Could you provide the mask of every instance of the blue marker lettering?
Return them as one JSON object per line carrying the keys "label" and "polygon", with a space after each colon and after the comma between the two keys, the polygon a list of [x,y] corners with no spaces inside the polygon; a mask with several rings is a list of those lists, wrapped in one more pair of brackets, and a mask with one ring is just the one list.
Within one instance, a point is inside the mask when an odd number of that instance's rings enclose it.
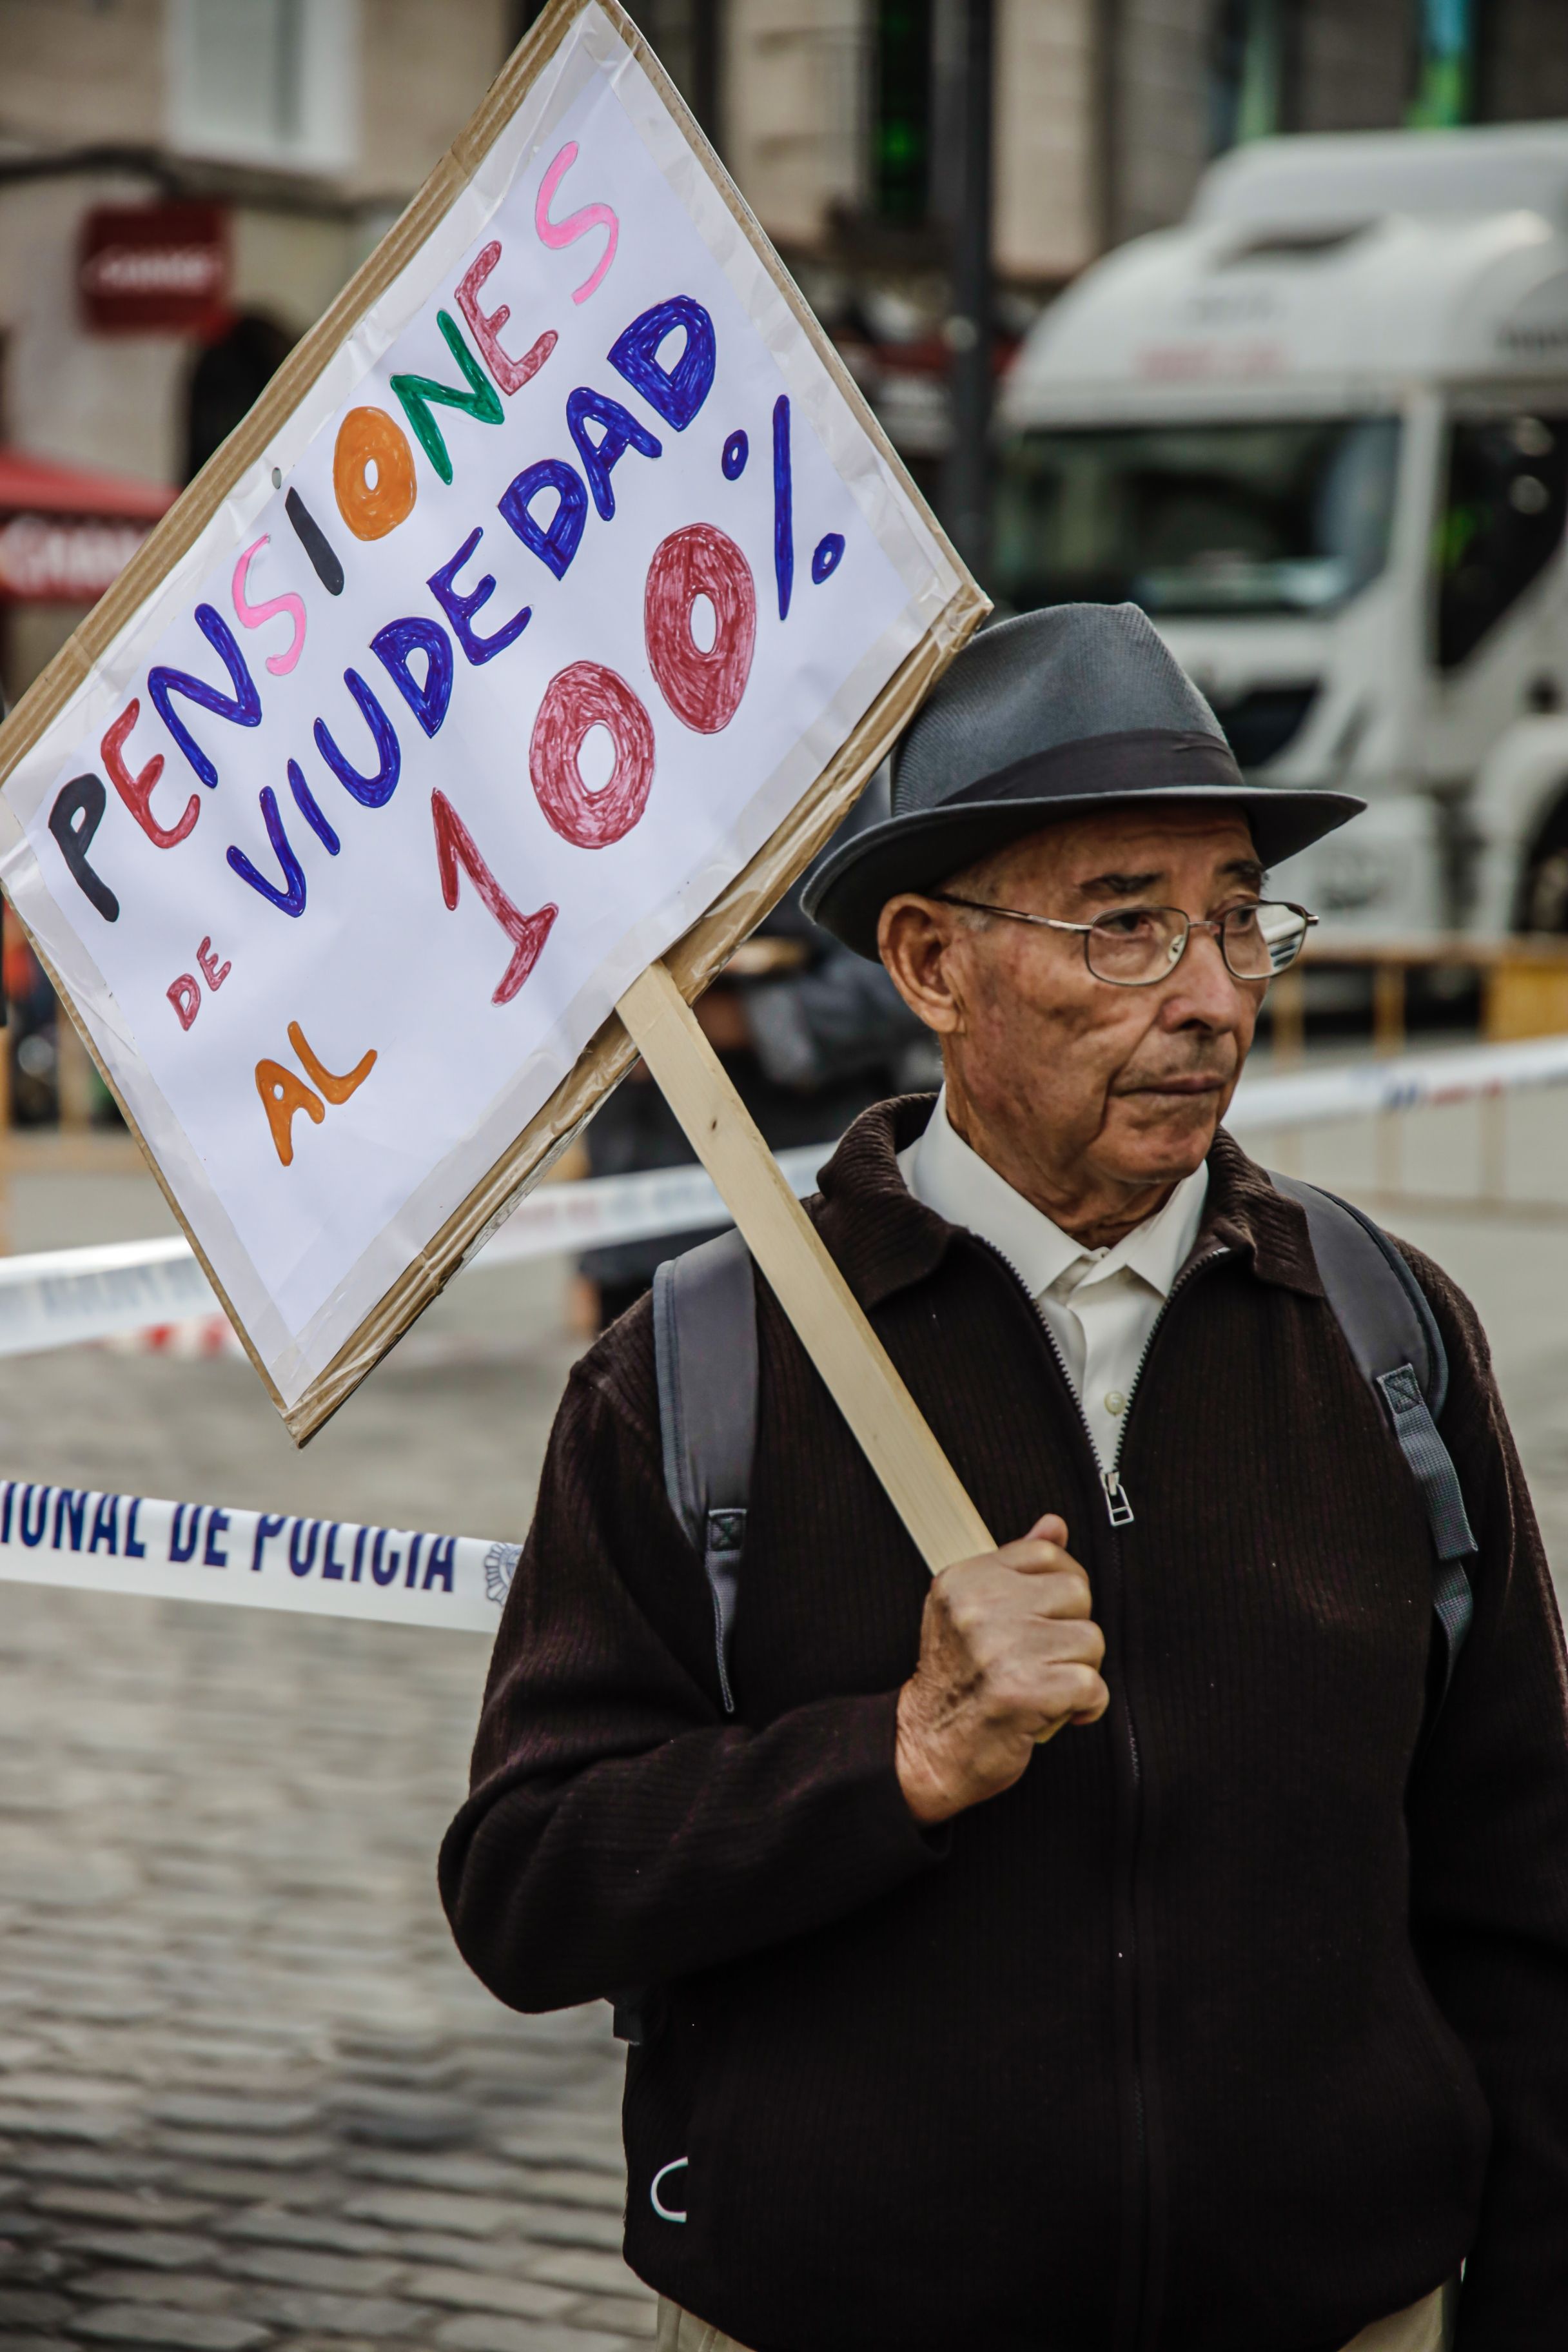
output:
{"label": "blue marker lettering", "polygon": [[288,778],[291,793],[301,813],[330,855],[335,856],[341,852],[341,840],[317,803],[297,761],[290,757],[287,765]]}
{"label": "blue marker lettering", "polygon": [[[556,458],[537,462],[516,476],[498,502],[498,510],[516,535],[547,567],[557,580],[563,577],[580,546],[588,509],[588,494],[584,482],[571,465]],[[548,525],[542,527],[531,510],[533,499],[547,488],[557,492],[557,504]]]}
{"label": "blue marker lettering", "polygon": [[352,766],[320,718],[314,722],[313,736],[319,751],[335,776],[356,801],[367,807],[379,808],[390,798],[400,775],[401,755],[396,735],[380,703],[357,671],[351,667],[344,672],[344,681],[370,730],[379,765],[374,776],[363,776]]}
{"label": "blue marker lettering", "polygon": [[[419,616],[406,616],[386,625],[374,637],[371,646],[388,671],[426,736],[434,739],[447,716],[452,690],[453,659],[450,639],[437,623]],[[426,656],[424,682],[417,680],[410,666],[410,656],[417,651]]]}
{"label": "blue marker lettering", "polygon": [[531,608],[525,605],[499,629],[486,635],[472,627],[472,616],[490,599],[498,584],[493,575],[486,573],[469,592],[459,591],[455,584],[456,574],[469,561],[482,536],[482,530],[476,526],[447,564],[431,576],[427,583],[448,619],[468,661],[477,666],[485,663],[514,643],[531,618]]}
{"label": "blue marker lettering", "polygon": [[[608,521],[616,512],[612,470],[629,447],[652,459],[662,456],[662,445],[637,421],[621,404],[587,387],[577,387],[567,398],[567,425],[583,461],[584,469],[598,514]],[[603,427],[601,437],[595,441],[588,429],[591,424]]]}
{"label": "blue marker lettering", "polygon": [[[683,433],[701,407],[713,383],[715,369],[715,335],[710,315],[693,298],[675,295],[647,310],[628,326],[607,354],[611,363],[675,431]],[[672,368],[667,368],[658,356],[661,345],[679,330],[684,337],[680,356]]]}
{"label": "blue marker lettering", "polygon": [[260,790],[259,804],[267,833],[281,870],[283,886],[279,888],[263,876],[246,853],[232,845],[226,850],[226,864],[248,885],[286,915],[296,918],[302,914],[306,903],[307,888],[305,873],[287,837],[276,794],[271,785]]}
{"label": "blue marker lettering", "polygon": [[193,674],[165,666],[155,667],[148,675],[148,694],[169,730],[202,782],[210,788],[217,783],[217,770],[173,710],[170,698],[176,693],[218,717],[246,727],[258,726],[262,715],[259,697],[233,634],[212,604],[201,604],[195,610],[196,625],[225,662],[234,691],[229,697]]}
{"label": "blue marker lettering", "polygon": [[780,622],[787,619],[792,597],[794,564],[792,460],[790,433],[790,404],[787,395],[779,395],[773,414],[773,460],[774,499],[774,558]]}

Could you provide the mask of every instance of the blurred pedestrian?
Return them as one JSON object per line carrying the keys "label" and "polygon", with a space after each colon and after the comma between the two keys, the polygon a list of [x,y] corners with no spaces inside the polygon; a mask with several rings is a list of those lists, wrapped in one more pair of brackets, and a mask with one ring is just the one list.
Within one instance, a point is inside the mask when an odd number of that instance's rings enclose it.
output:
{"label": "blurred pedestrian", "polygon": [[[868,1105],[910,1085],[928,1085],[932,1064],[927,1030],[902,1001],[885,971],[846,948],[805,917],[801,902],[809,873],[764,919],[695,1005],[697,1015],[763,1136],[776,1150],[834,1142]],[[685,1165],[694,1158],[683,1130],[640,1062],[595,1115],[585,1138],[590,1171],[596,1177]],[[610,1245],[586,1253],[581,1263],[580,1326],[590,1334],[608,1325],[647,1292],[660,1262],[703,1237],[689,1232]],[[888,814],[887,782],[879,777],[860,800],[824,856]]]}

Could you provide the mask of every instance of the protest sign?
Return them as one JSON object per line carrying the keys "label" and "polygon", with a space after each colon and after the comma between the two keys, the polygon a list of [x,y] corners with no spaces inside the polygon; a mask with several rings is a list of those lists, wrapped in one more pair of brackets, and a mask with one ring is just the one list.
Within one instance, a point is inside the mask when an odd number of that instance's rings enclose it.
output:
{"label": "protest sign", "polygon": [[0,733],[0,876],[289,1427],[301,1440],[323,1422],[574,1131],[633,1055],[616,1004],[667,967],[689,999],[805,866],[984,607],[759,230],[636,29],[611,0],[556,0],[418,198]]}

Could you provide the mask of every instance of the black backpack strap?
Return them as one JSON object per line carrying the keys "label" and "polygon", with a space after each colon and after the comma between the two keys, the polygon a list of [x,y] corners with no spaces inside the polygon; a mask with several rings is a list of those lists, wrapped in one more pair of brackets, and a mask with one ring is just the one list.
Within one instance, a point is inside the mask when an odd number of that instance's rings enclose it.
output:
{"label": "black backpack strap", "polygon": [[[759,1372],[752,1260],[738,1231],[732,1229],[658,1266],[653,1284],[653,1318],[664,1480],[670,1507],[701,1560],[712,1601],[718,1677],[725,1713],[734,1714],[730,1656],[755,1439]],[[614,2033],[633,2047],[655,2039],[663,2023],[663,1996],[658,1988],[633,1985],[611,1993]]]}
{"label": "black backpack strap", "polygon": [[1352,1204],[1308,1182],[1270,1171],[1275,1188],[1298,1202],[1306,1213],[1313,1252],[1326,1296],[1363,1378],[1375,1390],[1426,1510],[1436,1560],[1433,1604],[1444,1642],[1444,1665],[1436,1705],[1445,1697],[1473,1615],[1473,1595],[1464,1562],[1477,1551],[1455,1465],[1435,1423],[1447,1393],[1447,1364],[1442,1339],[1426,1297],[1405,1261],[1379,1226]]}
{"label": "black backpack strap", "polygon": [[739,1232],[733,1229],[659,1266],[653,1285],[653,1316],[665,1485],[672,1508],[701,1559],[712,1599],[719,1679],[725,1712],[735,1712],[730,1675],[731,1647],[756,1433],[758,1368],[754,1276],[752,1257]]}

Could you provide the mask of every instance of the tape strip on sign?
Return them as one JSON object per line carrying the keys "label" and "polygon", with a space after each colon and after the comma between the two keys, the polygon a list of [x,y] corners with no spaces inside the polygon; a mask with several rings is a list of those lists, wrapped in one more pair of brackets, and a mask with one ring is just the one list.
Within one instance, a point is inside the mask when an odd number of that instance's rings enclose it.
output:
{"label": "tape strip on sign", "polygon": [[492,1634],[521,1548],[512,1544],[199,1504],[189,1504],[7,1480],[0,1488],[0,1580],[263,1608]]}

